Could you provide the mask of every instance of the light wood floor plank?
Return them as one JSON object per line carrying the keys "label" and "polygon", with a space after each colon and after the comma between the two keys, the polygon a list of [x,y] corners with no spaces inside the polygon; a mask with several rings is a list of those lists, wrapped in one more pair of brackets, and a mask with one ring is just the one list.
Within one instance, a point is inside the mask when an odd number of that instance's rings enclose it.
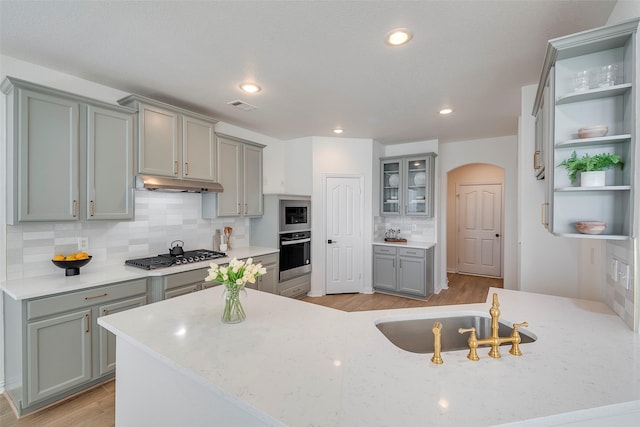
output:
{"label": "light wood floor plank", "polygon": [[[97,387],[40,411],[17,420],[4,396],[0,396],[0,427],[112,427],[115,423],[115,381],[111,380]],[[460,304],[486,302],[489,287],[503,287],[502,279],[449,274],[449,289],[441,291],[439,295],[434,295],[423,301],[378,293],[370,294],[351,294],[329,295],[321,297],[307,297],[301,300],[349,312],[358,311]]]}

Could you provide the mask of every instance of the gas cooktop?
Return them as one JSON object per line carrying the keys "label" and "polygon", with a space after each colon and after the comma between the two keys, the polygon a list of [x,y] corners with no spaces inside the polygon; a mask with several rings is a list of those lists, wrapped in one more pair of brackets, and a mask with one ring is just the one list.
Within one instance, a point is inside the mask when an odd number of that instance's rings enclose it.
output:
{"label": "gas cooktop", "polygon": [[226,257],[226,253],[202,249],[190,251],[185,251],[183,255],[179,255],[161,254],[157,256],[144,258],[134,259],[125,261],[125,264],[136,267],[148,270],[169,267],[175,265],[180,265]]}

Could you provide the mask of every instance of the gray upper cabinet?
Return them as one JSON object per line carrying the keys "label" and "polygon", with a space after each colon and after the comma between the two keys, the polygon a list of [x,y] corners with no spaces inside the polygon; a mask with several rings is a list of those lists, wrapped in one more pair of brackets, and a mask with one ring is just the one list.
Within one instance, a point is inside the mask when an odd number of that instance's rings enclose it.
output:
{"label": "gray upper cabinet", "polygon": [[435,152],[410,156],[381,158],[381,215],[421,216],[432,217],[434,210],[434,186]]}
{"label": "gray upper cabinet", "polygon": [[262,165],[262,146],[228,136],[218,135],[218,181],[224,188],[224,192],[217,194],[217,216],[259,216],[263,214]]}
{"label": "gray upper cabinet", "polygon": [[132,95],[117,101],[121,104],[138,109],[138,130],[137,173],[144,174],[194,180],[216,181],[216,157],[215,120],[211,118],[170,105],[138,95]]}
{"label": "gray upper cabinet", "polygon": [[100,102],[13,78],[6,78],[1,88],[7,97],[7,224],[25,221],[72,221],[82,219],[133,219],[132,170],[133,110]]}
{"label": "gray upper cabinet", "polygon": [[205,121],[189,116],[183,115],[182,120],[183,147],[182,151],[184,160],[183,165],[183,178],[211,181],[216,181],[216,147],[215,126],[213,123]]}
{"label": "gray upper cabinet", "polygon": [[86,218],[90,220],[107,219],[130,220],[134,217],[133,202],[133,118],[132,114],[94,106],[87,106],[87,122],[86,201]]}
{"label": "gray upper cabinet", "polygon": [[[638,204],[634,188],[637,181],[636,162],[638,158],[636,141],[640,120],[637,108],[639,94],[637,87],[638,30],[640,18],[549,40],[532,114],[537,117],[536,138],[542,146],[546,199],[541,210],[541,223],[552,233],[559,236],[596,239],[627,240],[635,235],[633,228]],[[567,172],[560,164],[575,152],[578,158],[605,153],[619,155],[625,167],[605,171],[605,185],[591,186],[580,183],[580,177],[573,183]],[[607,224],[603,234],[579,234],[575,224],[581,221],[599,221]],[[598,125],[607,126],[603,134],[586,134],[583,129]]]}
{"label": "gray upper cabinet", "polygon": [[15,179],[17,214],[19,221],[41,221],[74,220],[79,218],[79,122],[80,104],[76,101],[27,90],[18,89],[18,93],[14,100],[13,111],[18,111],[14,118],[18,133],[14,134],[14,145],[8,139],[7,144],[14,154],[13,173]]}
{"label": "gray upper cabinet", "polygon": [[139,132],[138,143],[138,173],[174,177],[180,174],[179,166],[181,162],[179,156],[179,146],[178,115],[172,111],[154,106],[140,103],[138,107]]}

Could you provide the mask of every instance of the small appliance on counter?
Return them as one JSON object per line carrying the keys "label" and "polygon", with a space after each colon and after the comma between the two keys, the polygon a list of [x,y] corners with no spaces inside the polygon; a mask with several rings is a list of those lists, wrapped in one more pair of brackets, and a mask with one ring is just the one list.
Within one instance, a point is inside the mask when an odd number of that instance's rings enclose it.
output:
{"label": "small appliance on counter", "polygon": [[148,270],[169,267],[175,265],[180,265],[226,257],[226,253],[217,251],[213,251],[205,249],[199,249],[191,251],[186,251],[182,250],[182,246],[171,246],[169,254],[162,254],[152,257],[127,260],[124,264]]}

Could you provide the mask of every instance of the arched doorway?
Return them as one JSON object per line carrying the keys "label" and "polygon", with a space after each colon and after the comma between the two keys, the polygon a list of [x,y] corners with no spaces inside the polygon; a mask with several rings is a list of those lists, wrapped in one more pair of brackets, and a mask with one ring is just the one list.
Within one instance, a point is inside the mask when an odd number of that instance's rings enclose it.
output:
{"label": "arched doorway", "polygon": [[503,278],[503,254],[504,188],[505,172],[503,168],[488,164],[473,163],[461,166],[447,172],[447,272],[479,275]]}

